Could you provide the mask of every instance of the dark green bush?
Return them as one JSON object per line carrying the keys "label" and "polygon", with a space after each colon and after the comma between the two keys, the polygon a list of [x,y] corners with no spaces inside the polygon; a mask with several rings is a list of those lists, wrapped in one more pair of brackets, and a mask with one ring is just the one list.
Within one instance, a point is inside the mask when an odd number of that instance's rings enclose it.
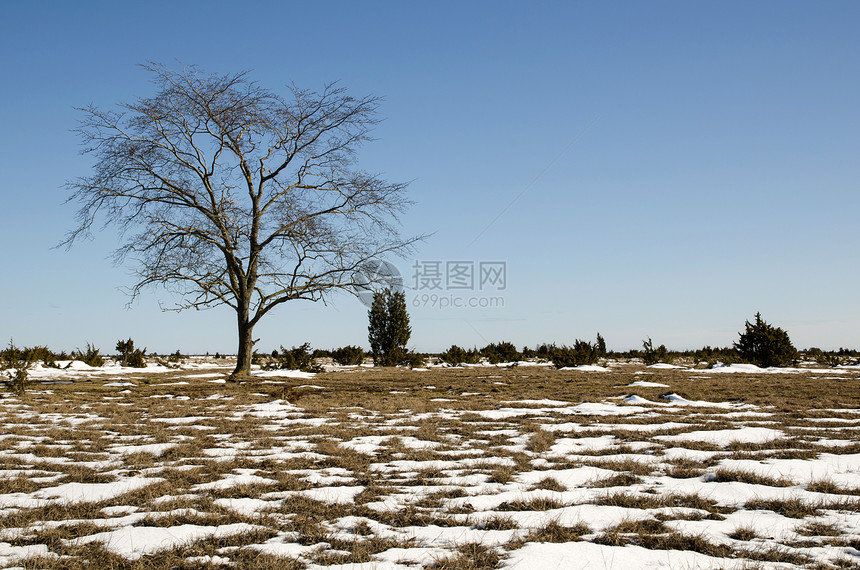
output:
{"label": "dark green bush", "polygon": [[140,368],[146,367],[145,357],[146,353],[146,348],[143,349],[135,348],[133,340],[130,337],[127,341],[119,340],[116,345],[116,350],[119,352],[121,365],[129,367]]}
{"label": "dark green bush", "polygon": [[607,355],[607,350],[605,340],[599,332],[596,335],[596,342],[595,346],[597,353],[598,358],[605,358]]}
{"label": "dark green bush", "polygon": [[87,349],[85,353],[79,349],[75,352],[73,354],[74,359],[83,362],[88,365],[94,367],[100,367],[104,365],[105,361],[104,357],[100,353],[99,349],[95,348],[92,344],[87,343]]}
{"label": "dark green bush", "polygon": [[266,366],[269,368],[299,370],[310,372],[318,372],[322,369],[314,363],[313,356],[310,343],[307,342],[299,346],[287,349],[282,346],[280,348],[280,353],[276,354],[276,358]]}
{"label": "dark green bush", "polygon": [[846,359],[838,353],[834,351],[823,351],[821,348],[813,347],[803,351],[804,356],[808,359],[812,360],[819,364],[830,367],[840,366]]}
{"label": "dark green bush", "polygon": [[549,358],[557,368],[573,367],[593,364],[597,362],[600,356],[600,350],[597,343],[593,344],[589,342],[577,339],[571,347],[565,346],[555,347]]}
{"label": "dark green bush", "polygon": [[[349,345],[333,350],[329,353],[334,362],[340,365],[359,365],[363,363],[365,356],[365,352],[361,347]],[[315,355],[319,351],[314,351]]]}
{"label": "dark green bush", "polygon": [[57,367],[56,362],[58,356],[45,346],[37,346],[30,348],[26,346],[23,351],[27,354],[27,358],[33,362],[41,361],[46,366],[53,367]]}
{"label": "dark green bush", "polygon": [[527,350],[525,347],[523,351],[523,356],[534,357],[545,360],[552,360],[552,355],[556,353],[559,347],[555,343],[549,344],[544,343],[544,344],[539,345],[533,350]]}
{"label": "dark green bush", "polygon": [[426,362],[426,356],[422,354],[410,351],[406,349],[400,349],[395,352],[395,358],[398,366],[406,366],[410,368],[419,368],[425,366]]}
{"label": "dark green bush", "polygon": [[739,334],[739,341],[734,345],[740,357],[747,361],[760,367],[788,366],[796,362],[799,354],[792,344],[787,332],[780,328],[771,326],[762,319],[760,313],[756,313],[754,323],[745,322],[745,331]]}
{"label": "dark green bush", "polygon": [[653,346],[653,342],[649,336],[647,340],[643,341],[643,359],[646,365],[652,365],[660,362],[669,363],[671,359],[667,348],[661,344],[656,350]]}
{"label": "dark green bush", "polygon": [[406,305],[405,294],[401,292],[394,292],[387,288],[382,291],[374,293],[373,303],[368,315],[369,324],[368,329],[368,338],[375,365],[390,366],[397,365],[403,355],[408,353],[406,346],[411,335],[411,328]]}
{"label": "dark green bush", "polygon": [[706,362],[710,365],[720,362],[724,364],[731,364],[740,361],[737,351],[731,347],[714,347],[706,346],[701,349],[694,351],[692,355],[697,362]]}
{"label": "dark green bush", "polygon": [[452,345],[448,350],[440,354],[440,358],[445,362],[453,366],[457,366],[463,364],[474,364],[478,363],[480,356],[479,352],[474,348],[466,350],[456,345]]}
{"label": "dark green bush", "polygon": [[2,352],[2,358],[0,358],[0,368],[8,370],[6,384],[7,388],[18,395],[23,395],[26,389],[30,385],[29,374],[29,367],[33,364],[34,360],[32,354],[25,350],[18,349],[10,338],[9,347]]}
{"label": "dark green bush", "polygon": [[480,349],[480,355],[488,360],[492,364],[496,364],[504,362],[515,362],[521,360],[522,355],[511,342],[504,341],[499,343],[492,343]]}
{"label": "dark green bush", "polygon": [[34,363],[41,361],[45,366],[54,367],[58,367],[55,360],[60,360],[67,359],[65,353],[58,355],[45,346],[24,347],[22,348],[15,347],[10,343],[9,347],[0,352],[0,362],[11,359],[28,361]]}

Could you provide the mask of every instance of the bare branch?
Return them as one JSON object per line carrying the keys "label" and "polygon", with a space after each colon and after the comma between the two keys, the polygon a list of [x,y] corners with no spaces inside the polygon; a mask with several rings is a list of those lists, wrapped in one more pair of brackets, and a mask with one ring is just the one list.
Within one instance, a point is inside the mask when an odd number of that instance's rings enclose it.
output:
{"label": "bare branch", "polygon": [[393,183],[355,169],[356,153],[376,124],[380,98],[371,96],[355,98],[333,83],[316,92],[302,90],[293,85],[285,98],[250,81],[246,72],[230,75],[207,74],[193,65],[174,70],[152,62],[141,67],[151,73],[157,93],[120,106],[116,112],[83,107],[79,131],[84,151],[97,159],[91,175],[68,182],[69,200],[78,203],[77,224],[63,243],[68,246],[89,235],[97,222],[118,228],[122,241],[114,260],[136,264],[138,280],[131,290],[133,298],[147,285],[165,286],[182,296],[176,310],[227,305],[237,311],[241,369],[250,352],[252,327],[275,307],[293,299],[324,300],[332,292],[354,288],[356,271],[368,260],[385,255],[403,255],[419,238],[402,238],[397,230],[398,216],[408,205],[405,184]]}

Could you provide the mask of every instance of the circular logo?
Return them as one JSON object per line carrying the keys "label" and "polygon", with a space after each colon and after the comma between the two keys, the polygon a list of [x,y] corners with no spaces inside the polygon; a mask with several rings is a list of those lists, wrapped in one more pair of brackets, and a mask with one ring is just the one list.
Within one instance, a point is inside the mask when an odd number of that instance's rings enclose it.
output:
{"label": "circular logo", "polygon": [[368,307],[372,306],[374,294],[388,288],[393,292],[404,293],[403,279],[398,269],[392,263],[382,260],[369,260],[360,266],[354,277],[354,285],[355,293],[361,302]]}

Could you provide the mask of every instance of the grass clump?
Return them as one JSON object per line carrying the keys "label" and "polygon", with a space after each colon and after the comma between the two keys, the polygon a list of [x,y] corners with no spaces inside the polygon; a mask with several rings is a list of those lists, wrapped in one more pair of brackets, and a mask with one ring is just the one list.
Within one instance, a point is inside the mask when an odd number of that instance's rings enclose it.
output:
{"label": "grass clump", "polygon": [[464,544],[458,546],[456,555],[437,560],[428,566],[427,569],[438,570],[491,570],[499,567],[501,559],[500,555],[494,548],[480,543],[473,542]]}
{"label": "grass clump", "polygon": [[473,525],[473,528],[484,530],[514,530],[519,528],[519,524],[511,517],[506,515],[500,515],[496,514],[480,522]]}
{"label": "grass clump", "polygon": [[776,487],[786,487],[793,486],[793,481],[783,478],[773,478],[751,472],[751,471],[720,468],[714,472],[712,481],[717,482],[738,482]]}
{"label": "grass clump", "polygon": [[555,434],[552,432],[539,429],[531,435],[525,448],[534,453],[544,453],[550,450],[550,449],[555,442]]}
{"label": "grass clump", "polygon": [[510,501],[505,501],[498,506],[498,511],[545,511],[563,508],[566,505],[562,502],[550,497],[535,497],[530,499]]}
{"label": "grass clump", "polygon": [[769,510],[790,518],[796,518],[800,519],[818,514],[818,508],[798,498],[791,498],[782,500],[776,499],[769,500],[755,499],[747,502],[743,507],[749,510]]}
{"label": "grass clump", "polygon": [[732,556],[733,550],[727,546],[714,544],[709,541],[702,535],[688,535],[676,532],[672,532],[665,534],[654,534],[640,535],[639,540],[634,543],[645,548],[656,550],[672,550],[691,551],[696,552],[710,556],[722,558]]}
{"label": "grass clump", "polygon": [[595,480],[589,486],[593,488],[621,487],[625,487],[641,483],[642,479],[638,476],[631,473],[622,472],[607,478]]}
{"label": "grass clump", "polygon": [[544,526],[538,529],[531,530],[525,539],[526,542],[539,542],[562,543],[580,540],[583,535],[591,534],[591,530],[587,524],[580,522],[572,526],[561,525],[558,521],[552,520]]}
{"label": "grass clump", "polygon": [[634,494],[622,492],[615,492],[596,498],[595,504],[600,505],[624,507],[625,508],[648,509],[658,508],[666,505],[661,498],[652,495],[638,494]]}
{"label": "grass clump", "polygon": [[803,536],[838,536],[842,534],[839,528],[832,524],[815,521],[809,521],[796,529],[797,533]]}
{"label": "grass clump", "polygon": [[752,526],[740,526],[735,528],[732,532],[727,535],[734,540],[745,541],[749,541],[754,539],[758,537],[758,534]]}
{"label": "grass clump", "polygon": [[808,491],[829,494],[836,494],[860,496],[860,488],[850,488],[841,486],[827,479],[811,481],[806,487]]}
{"label": "grass clump", "polygon": [[546,477],[534,485],[533,490],[545,490],[559,492],[563,492],[567,491],[567,487],[565,486],[556,479],[552,477]]}
{"label": "grass clump", "polygon": [[514,480],[517,471],[511,466],[507,465],[499,465],[492,469],[489,475],[488,482],[502,484],[507,484]]}

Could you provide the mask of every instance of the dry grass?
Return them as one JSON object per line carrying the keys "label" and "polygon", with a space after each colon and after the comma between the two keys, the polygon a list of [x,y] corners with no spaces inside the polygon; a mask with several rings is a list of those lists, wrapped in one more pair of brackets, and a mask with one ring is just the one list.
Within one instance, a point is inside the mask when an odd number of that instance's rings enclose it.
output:
{"label": "dry grass", "polygon": [[590,533],[591,531],[587,524],[581,522],[571,526],[565,526],[556,521],[550,521],[548,524],[538,529],[530,531],[524,540],[527,542],[543,542],[562,543],[580,540],[582,536]]}
{"label": "dry grass", "polygon": [[795,518],[800,519],[817,515],[821,506],[817,506],[797,498],[791,498],[782,500],[767,500],[755,499],[747,502],[744,506],[747,510],[769,510],[790,518]]}
{"label": "dry grass", "polygon": [[567,487],[562,484],[556,479],[552,477],[546,477],[535,484],[532,489],[535,490],[539,489],[544,490],[560,492],[568,491]]}
{"label": "dry grass", "polygon": [[458,546],[456,555],[440,559],[428,566],[428,570],[490,570],[498,568],[501,558],[499,554],[494,548],[478,543],[468,543]]}
{"label": "dry grass", "polygon": [[509,501],[502,502],[498,507],[498,511],[545,511],[563,508],[565,504],[557,499],[550,497],[538,497],[530,499]]}
{"label": "dry grass", "polygon": [[733,469],[719,468],[713,474],[713,482],[741,482],[751,484],[764,485],[774,487],[789,487],[795,485],[790,479],[769,477],[749,471]]}
{"label": "dry grass", "polygon": [[732,532],[727,535],[734,540],[745,541],[749,541],[759,537],[753,526],[740,526],[735,528]]}
{"label": "dry grass", "polygon": [[808,491],[822,493],[831,494],[850,495],[860,497],[860,487],[856,488],[846,487],[841,486],[827,479],[811,481],[806,487]]}
{"label": "dry grass", "polygon": [[[302,381],[287,379],[275,384],[220,385],[193,378],[194,371],[177,371],[135,379],[131,394],[120,394],[101,379],[50,386],[51,392],[33,391],[19,407],[2,408],[5,438],[0,438],[0,495],[20,497],[65,484],[103,484],[138,476],[157,477],[163,480],[101,502],[52,503],[0,513],[0,531],[11,533],[2,541],[14,546],[43,544],[62,558],[37,557],[17,562],[25,568],[97,568],[128,569],[224,567],[195,557],[221,556],[236,568],[260,569],[373,563],[378,552],[427,545],[418,540],[399,539],[391,532],[412,527],[458,527],[474,532],[514,531],[504,548],[513,551],[528,542],[569,542],[588,539],[601,544],[699,552],[712,557],[741,557],[751,565],[775,562],[809,566],[814,563],[801,549],[824,544],[840,549],[860,546],[827,517],[827,513],[860,510],[860,488],[822,479],[797,488],[797,498],[747,501],[743,509],[772,511],[798,520],[797,531],[805,541],[781,545],[757,535],[753,527],[737,526],[730,536],[741,543],[736,550],[675,529],[684,520],[720,519],[736,510],[700,494],[674,494],[662,487],[666,478],[695,479],[712,472],[715,482],[738,482],[775,488],[793,486],[790,480],[717,465],[724,458],[759,461],[789,458],[808,461],[823,453],[860,454],[860,443],[831,447],[814,442],[824,439],[850,439],[846,424],[860,415],[826,410],[860,408],[855,376],[823,382],[805,374],[715,375],[706,382],[690,382],[684,370],[663,370],[653,376],[690,400],[740,401],[757,406],[769,417],[731,417],[721,408],[653,409],[653,413],[607,417],[556,413],[540,404],[516,405],[519,400],[564,400],[570,402],[618,402],[642,368],[624,365],[599,374],[538,368],[434,370],[422,373],[399,369],[360,369],[318,375],[313,382],[326,390],[299,388]],[[248,522],[264,528],[222,539],[198,541],[129,561],[97,544],[73,546],[67,541],[104,531],[101,521],[127,513],[143,515],[129,525],[166,528],[187,524],[209,526]],[[580,502],[655,512],[621,521],[595,536],[585,520],[569,526],[554,518],[538,528],[520,527],[521,512],[553,517]],[[784,430],[786,437],[762,443],[667,442],[658,438],[698,430],[734,429],[744,426]],[[451,547],[429,567],[440,569],[498,568],[503,561],[502,550],[478,541]],[[559,437],[572,438],[614,436],[610,447],[565,454],[549,453]],[[297,558],[262,555],[252,547],[278,535],[311,550]],[[555,471],[592,467],[613,471],[575,486]],[[286,416],[256,414],[249,406],[269,404],[278,398],[300,406]],[[242,473],[270,479],[201,491],[194,487]],[[349,500],[289,494],[296,491],[311,493],[324,486],[335,497],[341,485],[364,487]],[[372,452],[349,449],[344,443],[366,435],[386,437]],[[266,499],[258,509],[245,513],[227,509],[223,500]],[[486,512],[478,498],[506,492],[505,501]],[[511,406],[525,410],[522,414],[499,418],[483,414]],[[115,447],[162,444],[174,447],[117,453]],[[683,448],[695,459],[668,455],[668,447]],[[644,397],[659,401],[662,390],[642,389]],[[113,507],[123,512],[107,515],[102,509]],[[839,495],[823,500],[809,493]],[[689,427],[660,427],[672,421]]]}

